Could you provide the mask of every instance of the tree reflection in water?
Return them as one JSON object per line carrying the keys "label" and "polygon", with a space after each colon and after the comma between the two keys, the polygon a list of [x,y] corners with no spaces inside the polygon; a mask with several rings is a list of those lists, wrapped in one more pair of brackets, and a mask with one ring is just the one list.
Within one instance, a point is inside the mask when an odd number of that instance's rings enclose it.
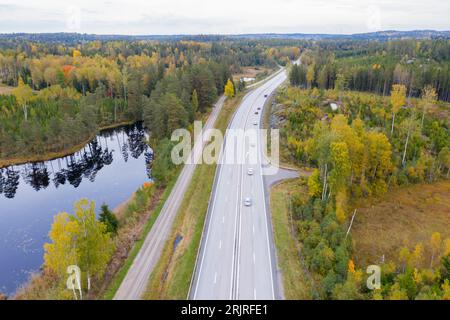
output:
{"label": "tree reflection in water", "polygon": [[[150,164],[153,159],[153,152],[146,142],[146,133],[141,124],[139,123],[131,126],[127,126],[118,130],[112,130],[104,131],[82,149],[78,152],[68,156],[45,162],[29,163],[22,165],[9,167],[0,169],[0,194],[2,194],[7,198],[14,198],[20,182],[20,176],[22,176],[24,182],[28,184],[36,191],[47,188],[51,182],[57,188],[67,182],[76,188],[81,184],[84,178],[94,183],[97,173],[104,167],[110,165],[113,161],[113,151],[108,148],[108,139],[115,139],[119,146],[119,152],[123,157],[124,161],[127,162],[130,155],[134,158],[139,158],[143,153],[145,159],[147,176],[151,179]],[[103,145],[100,141],[104,141]]]}

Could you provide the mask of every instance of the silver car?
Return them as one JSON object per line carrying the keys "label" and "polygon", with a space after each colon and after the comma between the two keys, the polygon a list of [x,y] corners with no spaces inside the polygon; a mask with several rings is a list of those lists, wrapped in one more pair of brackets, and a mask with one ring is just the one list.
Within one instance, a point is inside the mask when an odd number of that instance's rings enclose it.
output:
{"label": "silver car", "polygon": [[252,205],[252,201],[251,198],[247,197],[244,199],[244,205],[247,206],[247,207]]}

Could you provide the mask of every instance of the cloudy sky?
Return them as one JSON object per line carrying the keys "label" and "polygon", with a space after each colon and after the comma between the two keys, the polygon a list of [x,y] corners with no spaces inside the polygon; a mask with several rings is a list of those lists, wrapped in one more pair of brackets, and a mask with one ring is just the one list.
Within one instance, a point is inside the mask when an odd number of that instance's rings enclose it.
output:
{"label": "cloudy sky", "polygon": [[444,0],[306,0],[149,0],[80,0],[76,1],[54,0],[0,0],[0,33],[21,32],[75,32],[105,34],[225,34],[252,33],[356,33],[390,29],[401,30],[423,29],[450,30],[450,0]]}

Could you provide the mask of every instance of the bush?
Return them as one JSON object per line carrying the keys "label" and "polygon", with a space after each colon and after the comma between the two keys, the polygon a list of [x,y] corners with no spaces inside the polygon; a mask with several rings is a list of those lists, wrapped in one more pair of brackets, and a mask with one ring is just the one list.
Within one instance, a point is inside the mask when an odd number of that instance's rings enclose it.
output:
{"label": "bush", "polygon": [[106,226],[106,231],[112,234],[117,234],[118,225],[119,225],[118,221],[115,215],[110,210],[106,204],[102,204],[101,208],[101,212],[99,216],[99,221],[103,222]]}

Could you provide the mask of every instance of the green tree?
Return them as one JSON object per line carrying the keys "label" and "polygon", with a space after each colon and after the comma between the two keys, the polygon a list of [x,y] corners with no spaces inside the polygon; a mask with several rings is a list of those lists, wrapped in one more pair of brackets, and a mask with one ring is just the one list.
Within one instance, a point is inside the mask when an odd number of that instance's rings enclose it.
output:
{"label": "green tree", "polygon": [[87,289],[90,290],[92,277],[101,278],[105,271],[106,267],[115,248],[108,232],[105,224],[96,219],[94,202],[90,202],[86,199],[82,199],[75,203],[74,208],[75,214],[72,216],[67,213],[61,213],[56,216],[49,235],[52,242],[44,245],[45,252],[44,256],[45,266],[52,270],[62,279],[65,277],[67,267],[74,264],[79,266],[82,272],[83,277],[87,282]]}
{"label": "green tree", "polygon": [[308,87],[308,89],[311,88],[312,84],[314,80],[315,72],[315,65],[316,64],[312,63],[307,68],[306,78]]}
{"label": "green tree", "polygon": [[106,226],[106,231],[112,234],[116,234],[118,229],[119,223],[117,218],[115,214],[111,212],[107,204],[102,204],[101,209],[101,211],[99,215],[99,221],[104,223]]}
{"label": "green tree", "polygon": [[165,138],[158,142],[155,152],[155,158],[152,163],[151,168],[152,176],[157,184],[157,185],[162,186],[166,186],[168,182],[171,178],[173,174],[173,170],[175,166],[172,161],[171,157],[171,153],[173,144],[169,139]]}
{"label": "green tree", "polygon": [[171,135],[173,131],[177,129],[184,128],[187,126],[188,119],[188,115],[181,102],[174,94],[168,93],[161,98],[160,104],[166,109],[167,115],[167,121],[166,128],[168,135]]}
{"label": "green tree", "polygon": [[132,74],[128,83],[127,82],[128,89],[127,93],[128,113],[131,119],[138,120],[142,119],[142,115],[143,111],[142,112],[143,104],[142,93],[141,78],[138,73]]}
{"label": "green tree", "polygon": [[190,84],[193,90],[196,90],[198,97],[199,105],[198,110],[203,113],[210,107],[214,104],[215,100],[217,97],[217,90],[212,72],[208,69],[206,65],[194,65],[190,70],[189,74],[189,78]]}
{"label": "green tree", "polygon": [[340,73],[338,74],[337,74],[335,82],[335,90],[337,90],[339,94],[339,101],[342,101],[342,93],[346,88],[347,84],[347,80],[344,74]]}
{"label": "green tree", "polygon": [[326,275],[333,265],[335,260],[334,251],[329,247],[324,239],[317,245],[317,246],[313,251],[312,257],[311,264],[312,269],[322,275]]}
{"label": "green tree", "polygon": [[193,109],[194,114],[198,111],[199,105],[197,91],[194,89],[192,93],[191,101],[192,107],[192,111]]}
{"label": "green tree", "polygon": [[105,224],[97,220],[95,214],[95,206],[94,202],[90,202],[86,199],[82,199],[74,204],[74,218],[80,227],[77,236],[78,265],[86,276],[87,284],[87,289],[90,290],[91,286],[91,277],[96,277],[101,278],[105,271],[106,267],[115,248]]}
{"label": "green tree", "polygon": [[344,142],[332,142],[330,146],[331,152],[331,160],[333,167],[332,171],[330,173],[330,187],[333,191],[336,194],[345,188],[347,179],[350,173],[350,162],[347,144]]}
{"label": "green tree", "polygon": [[427,109],[433,106],[437,97],[437,95],[435,89],[431,86],[427,86],[423,89],[422,94],[422,102],[421,100],[422,108],[421,128],[423,128],[424,118],[425,118],[425,114],[427,111]]}

